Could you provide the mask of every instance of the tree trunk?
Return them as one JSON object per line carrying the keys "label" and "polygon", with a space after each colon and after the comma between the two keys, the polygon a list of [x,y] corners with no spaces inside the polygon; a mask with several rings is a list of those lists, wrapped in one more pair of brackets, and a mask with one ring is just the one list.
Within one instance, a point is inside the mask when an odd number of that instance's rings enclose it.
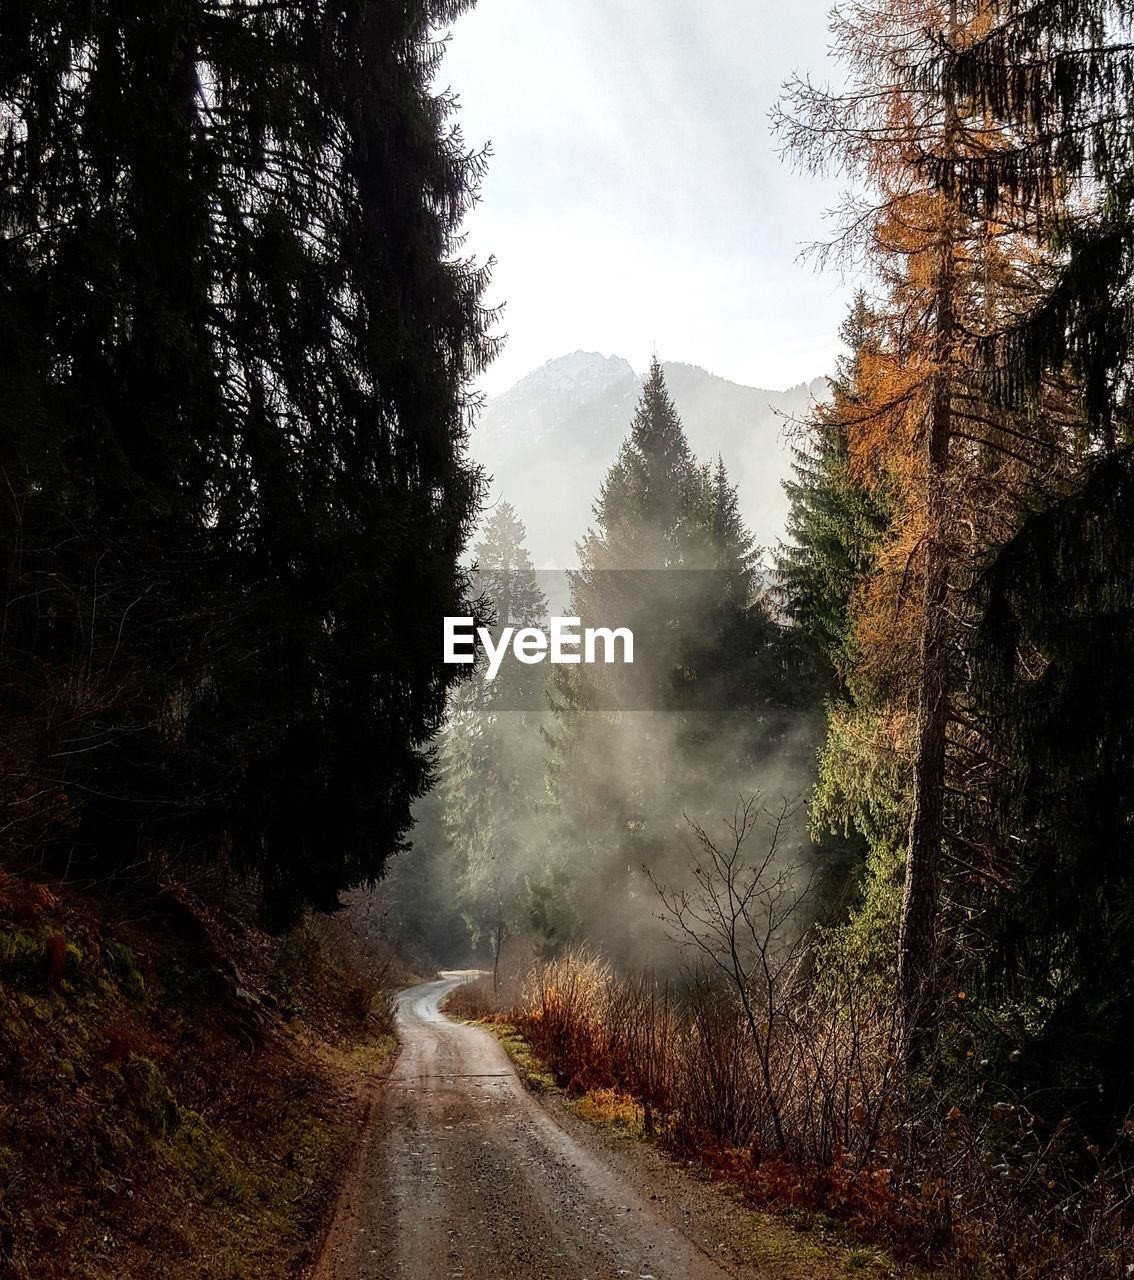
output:
{"label": "tree trunk", "polygon": [[945,226],[938,291],[934,384],[925,444],[925,505],[923,613],[919,674],[918,710],[913,769],[913,799],[898,944],[898,1001],[900,1058],[908,1069],[918,1066],[932,1042],[936,1015],[937,922],[940,889],[946,771],[946,734],[949,715],[949,632],[947,612],[950,570],[948,491],[950,441],[952,432],[952,360],[955,322],[953,306],[954,275],[951,234]]}
{"label": "tree trunk", "polygon": [[[944,195],[939,265],[936,282],[933,385],[925,445],[925,561],[917,725],[913,769],[913,799],[898,944],[898,1008],[899,1058],[908,1072],[919,1067],[933,1042],[937,1021],[938,925],[946,775],[946,738],[949,715],[949,648],[948,601],[951,550],[949,536],[949,455],[953,426],[952,399],[956,329],[956,272],[957,210],[952,195]],[[945,106],[942,154],[947,161],[956,161],[959,132],[956,104],[950,88]],[[949,42],[955,42],[958,34],[957,1],[950,0],[948,27]]]}
{"label": "tree trunk", "polygon": [[922,643],[917,731],[914,762],[914,791],[900,923],[898,953],[899,1030],[901,1057],[907,1067],[917,1067],[932,1039],[937,965],[937,922],[943,830],[943,809],[948,709],[945,607],[948,585],[948,558],[935,537],[927,536],[925,588],[926,617]]}

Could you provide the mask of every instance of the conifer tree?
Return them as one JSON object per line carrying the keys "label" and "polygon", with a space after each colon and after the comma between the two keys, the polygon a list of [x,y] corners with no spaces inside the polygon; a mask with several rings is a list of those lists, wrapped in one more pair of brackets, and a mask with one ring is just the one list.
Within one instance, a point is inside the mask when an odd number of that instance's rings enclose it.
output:
{"label": "conifer tree", "polygon": [[1134,256],[1131,252],[1134,217],[1134,164],[1130,153],[1131,115],[1134,110],[1134,47],[1129,39],[1134,16],[1120,0],[1083,0],[1053,8],[1017,0],[965,6],[979,18],[979,30],[972,40],[941,40],[933,59],[906,74],[924,90],[973,102],[1006,141],[947,172],[926,166],[935,185],[954,189],[985,218],[1004,228],[1022,230],[1050,252],[1035,287],[1008,323],[989,336],[981,350],[988,386],[1003,404],[1039,403],[1052,372],[1069,373],[1083,404],[1083,416],[1102,449],[1114,449],[1130,431],[1128,389],[1134,345]]}
{"label": "conifer tree", "polygon": [[853,660],[852,596],[871,569],[886,522],[884,494],[880,488],[873,492],[857,480],[851,471],[848,432],[865,393],[862,365],[878,352],[866,293],[858,291],[840,335],[849,354],[841,358],[832,385],[832,402],[817,405],[803,425],[803,438],[794,449],[793,478],[784,484],[789,500],[786,534],[776,556],[777,594],[793,627],[792,638],[804,654],[801,677],[823,692],[846,696]]}
{"label": "conifer tree", "polygon": [[1022,503],[1019,520],[978,584],[981,613],[972,648],[977,704],[1001,765],[996,827],[1005,873],[992,910],[986,968],[991,998],[1004,1002],[1012,1046],[1023,1046],[1031,1082],[1063,1097],[1105,1128],[1123,1112],[1131,1089],[1128,1046],[1134,1011],[1129,983],[1131,919],[1129,741],[1134,699],[1128,678],[1134,572],[1130,562],[1132,449],[1130,388],[1134,283],[1134,162],[1131,157],[1134,68],[1128,6],[1099,0],[1054,7],[1010,2],[985,10],[979,39],[944,43],[919,80],[973,101],[1011,142],[951,175],[930,171],[937,184],[951,182],[988,221],[1024,230],[1043,251],[1032,288],[974,353],[987,393],[1003,408],[1051,417],[1051,385],[1061,386],[1062,451]]}
{"label": "conifer tree", "polygon": [[588,576],[605,571],[703,569],[709,565],[704,525],[705,479],[690,450],[677,411],[669,395],[660,362],[654,357],[634,413],[627,439],[605,480],[594,508],[595,524],[580,543],[580,574],[572,580],[585,593]]}
{"label": "conifer tree", "polygon": [[[981,39],[981,15],[952,2],[913,12],[899,3],[880,0],[839,13],[837,48],[850,70],[850,85],[839,95],[797,81],[781,122],[789,142],[816,169],[830,164],[865,177],[877,200],[848,207],[840,250],[864,252],[876,271],[883,294],[875,306],[877,345],[859,362],[864,394],[847,425],[848,464],[855,481],[885,495],[890,518],[870,574],[853,594],[854,675],[871,683],[877,741],[870,754],[900,761],[908,825],[897,951],[900,1057],[912,1068],[925,1059],[939,1011],[943,961],[956,962],[959,916],[944,926],[943,882],[950,864],[965,867],[965,877],[979,884],[995,876],[977,812],[987,792],[973,785],[988,760],[969,712],[964,652],[968,590],[987,550],[1004,539],[1023,491],[1050,463],[1063,423],[1028,420],[998,410],[974,369],[973,348],[1010,316],[1036,265],[1008,228],[987,221],[959,186],[958,177],[1005,147],[1006,133],[952,86],[925,79],[941,47],[966,47]],[[863,734],[841,734],[833,721],[825,764],[846,747],[861,750]],[[965,789],[950,785],[954,768],[966,776]]]}
{"label": "conifer tree", "polygon": [[710,507],[705,475],[691,451],[656,357],[647,375],[627,437],[600,490],[593,512],[595,522],[578,545],[580,569],[570,574],[572,609],[585,626],[628,627],[636,637],[634,667],[563,667],[556,672],[557,723],[553,728],[552,786],[560,823],[556,839],[573,860],[572,871],[601,933],[605,911],[626,898],[648,853],[672,846],[681,811],[664,797],[672,787],[675,742],[686,722],[673,719],[689,697],[693,641],[704,605],[695,598],[714,559],[707,524]]}
{"label": "conifer tree", "polygon": [[459,557],[476,511],[481,480],[466,458],[470,380],[492,354],[480,267],[459,258],[458,226],[474,197],[481,165],[449,123],[452,101],[431,88],[442,46],[433,33],[467,6],[446,0],[397,9],[379,1],[221,5],[201,0],[144,9],[109,0],[99,4],[6,5],[0,13],[0,241],[4,561],[9,574],[3,660],[13,718],[22,723],[33,792],[63,796],[67,822],[54,824],[58,845],[103,871],[143,862],[148,851],[231,857],[260,877],[266,918],[283,924],[305,905],[334,907],[340,887],[376,877],[407,831],[411,804],[431,780],[427,744],[440,719],[452,671],[441,664],[440,618],[463,611]]}
{"label": "conifer tree", "polygon": [[1134,767],[1134,527],[1134,469],[1127,451],[1092,458],[1071,490],[1025,515],[1016,534],[997,552],[981,585],[984,605],[973,647],[977,703],[1005,765],[998,794],[999,835],[1010,853],[1009,874],[989,916],[992,944],[986,951],[983,976],[989,1000],[1003,1011],[1000,1036],[988,1036],[986,1053],[1021,1057],[1013,1074],[1100,1134],[1110,1134],[1126,1115],[1134,1089],[1134,1068],[1128,1051],[1134,1031]]}
{"label": "conifer tree", "polygon": [[558,667],[553,682],[554,721],[549,729],[552,844],[564,861],[549,868],[549,876],[564,871],[582,894],[583,916],[626,957],[635,953],[636,938],[615,922],[641,886],[641,867],[660,869],[683,849],[684,810],[709,811],[744,790],[756,759],[769,749],[778,728],[778,633],[759,585],[757,553],[723,463],[704,468],[694,459],[656,359],[644,383],[627,438],[599,493],[592,527],[579,545],[580,569],[571,576],[572,609],[588,626],[628,626],[636,636],[633,667]]}

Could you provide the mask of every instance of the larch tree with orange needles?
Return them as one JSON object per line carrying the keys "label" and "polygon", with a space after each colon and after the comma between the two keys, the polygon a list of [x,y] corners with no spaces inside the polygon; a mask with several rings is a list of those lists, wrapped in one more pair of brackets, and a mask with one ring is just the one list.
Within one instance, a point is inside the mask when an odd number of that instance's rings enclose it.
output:
{"label": "larch tree with orange needles", "polygon": [[978,37],[985,24],[982,4],[962,6],[958,0],[866,0],[833,14],[836,54],[848,70],[848,84],[838,92],[799,79],[789,83],[777,122],[790,149],[808,169],[846,174],[860,186],[841,209],[840,234],[819,253],[868,269],[878,285],[874,340],[858,361],[856,396],[841,408],[851,473],[864,487],[886,493],[891,522],[871,569],[852,596],[854,661],[879,694],[882,713],[873,716],[874,751],[894,753],[910,806],[897,943],[898,1051],[908,1068],[923,1062],[937,1027],[946,939],[941,936],[946,853],[976,881],[996,872],[984,855],[971,795],[981,771],[980,733],[965,707],[966,592],[981,554],[1005,536],[1022,489],[1057,449],[1050,431],[992,410],[974,373],[973,345],[1018,313],[1033,253],[1005,212],[995,221],[979,214],[961,182],[950,179],[1008,143],[976,106],[947,86],[939,93],[916,70],[931,63],[946,40],[952,48]]}

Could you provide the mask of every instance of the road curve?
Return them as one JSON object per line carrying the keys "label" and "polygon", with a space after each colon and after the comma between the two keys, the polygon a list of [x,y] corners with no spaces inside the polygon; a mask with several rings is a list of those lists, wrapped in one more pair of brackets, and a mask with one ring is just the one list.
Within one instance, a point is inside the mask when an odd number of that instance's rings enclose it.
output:
{"label": "road curve", "polygon": [[439,1002],[463,980],[457,974],[405,990],[397,999],[400,1050],[389,1079],[382,1083],[315,1273],[316,1280],[388,1280],[393,1277],[477,1280],[610,1280],[616,1277],[661,1280],[723,1280],[731,1275],[671,1223],[604,1160],[601,1145],[567,1133],[524,1089],[496,1038],[483,1029],[452,1022],[439,1012]]}

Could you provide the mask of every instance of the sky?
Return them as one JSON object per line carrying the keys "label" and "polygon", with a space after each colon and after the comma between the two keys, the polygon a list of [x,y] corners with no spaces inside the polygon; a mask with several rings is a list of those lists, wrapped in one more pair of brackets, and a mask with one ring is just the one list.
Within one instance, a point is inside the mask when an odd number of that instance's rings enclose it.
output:
{"label": "sky", "polygon": [[480,385],[495,396],[548,359],[580,349],[624,356],[641,372],[655,351],[663,360],[685,361],[744,384],[779,389],[831,372],[850,285],[797,259],[804,245],[829,233],[822,212],[837,202],[838,188],[796,171],[781,156],[767,116],[783,80],[796,70],[823,81],[838,75],[828,57],[827,0],[483,0],[455,22],[436,85],[460,96],[459,123],[468,146],[492,145],[480,203],[466,219],[467,252],[497,260],[487,302],[506,304],[499,330],[507,334],[506,346]]}

